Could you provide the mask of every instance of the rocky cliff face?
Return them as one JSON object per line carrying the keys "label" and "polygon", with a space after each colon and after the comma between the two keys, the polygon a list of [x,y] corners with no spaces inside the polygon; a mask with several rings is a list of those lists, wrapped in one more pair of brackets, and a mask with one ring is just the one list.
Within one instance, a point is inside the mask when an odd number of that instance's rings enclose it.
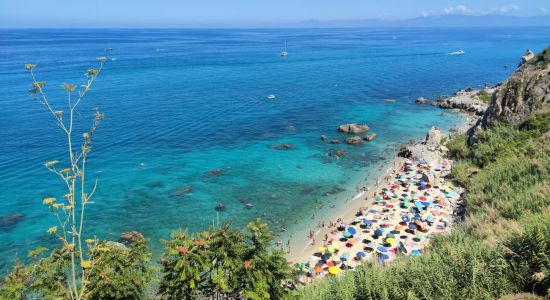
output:
{"label": "rocky cliff face", "polygon": [[528,60],[498,88],[491,100],[490,104],[478,125],[480,127],[485,128],[495,122],[501,120],[516,124],[525,121],[534,111],[550,111],[550,47]]}

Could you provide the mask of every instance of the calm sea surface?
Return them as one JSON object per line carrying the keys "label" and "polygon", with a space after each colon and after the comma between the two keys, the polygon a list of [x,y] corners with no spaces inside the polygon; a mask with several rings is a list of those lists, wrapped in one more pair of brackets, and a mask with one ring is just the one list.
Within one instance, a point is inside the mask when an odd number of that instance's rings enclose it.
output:
{"label": "calm sea surface", "polygon": [[[539,51],[548,44],[549,28],[487,29],[313,29],[249,30],[0,30],[0,242],[0,269],[5,269],[17,255],[24,258],[27,250],[40,244],[51,245],[54,241],[44,231],[56,222],[42,202],[43,197],[63,197],[62,183],[40,165],[54,158],[65,163],[63,135],[41,105],[28,97],[30,80],[24,69],[24,63],[36,63],[38,79],[47,81],[50,100],[59,110],[64,110],[64,95],[59,85],[65,82],[83,83],[85,70],[95,66],[95,57],[106,55],[109,59],[103,73],[79,110],[79,136],[90,123],[92,108],[98,106],[107,116],[94,137],[94,150],[90,156],[89,177],[98,179],[99,187],[88,215],[89,233],[115,238],[123,231],[137,230],[149,237],[157,254],[172,230],[185,227],[193,231],[206,229],[214,221],[232,220],[238,227],[259,216],[279,232],[286,227],[290,233],[310,224],[312,214],[328,214],[332,204],[341,205],[355,193],[355,188],[372,182],[388,157],[392,156],[398,144],[422,137],[432,124],[449,130],[461,117],[432,107],[414,105],[416,97],[434,98],[465,87],[499,82],[509,75],[527,48]],[[321,135],[344,139],[335,129],[340,124],[350,122],[366,123],[379,135],[375,141],[358,146],[332,145],[320,140]],[[340,159],[328,157],[327,152],[344,148],[347,154]],[[286,39],[290,55],[285,58],[279,56]],[[226,211],[216,214],[216,203],[224,203]],[[275,149],[284,142],[294,146],[291,150]],[[265,99],[270,94],[277,95],[275,102]],[[447,55],[461,49],[465,55]],[[317,210],[319,200],[325,204],[325,209]],[[396,103],[387,103],[383,99],[395,99]],[[181,192],[191,186],[189,194]]]}

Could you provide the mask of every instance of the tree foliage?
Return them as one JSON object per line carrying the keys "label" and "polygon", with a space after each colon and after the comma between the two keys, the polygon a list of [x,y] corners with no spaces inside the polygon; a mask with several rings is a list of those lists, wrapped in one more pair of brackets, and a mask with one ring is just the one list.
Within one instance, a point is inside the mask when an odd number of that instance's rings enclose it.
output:
{"label": "tree foliage", "polygon": [[162,299],[189,299],[199,297],[206,297],[238,299],[242,298],[255,299],[279,299],[287,289],[285,282],[290,279],[291,272],[283,253],[277,250],[270,251],[271,233],[266,225],[257,220],[248,225],[247,230],[239,231],[231,229],[229,222],[217,227],[212,227],[208,231],[194,234],[183,231],[174,232],[171,240],[165,242],[166,250],[160,261],[163,275],[160,286],[159,293]]}

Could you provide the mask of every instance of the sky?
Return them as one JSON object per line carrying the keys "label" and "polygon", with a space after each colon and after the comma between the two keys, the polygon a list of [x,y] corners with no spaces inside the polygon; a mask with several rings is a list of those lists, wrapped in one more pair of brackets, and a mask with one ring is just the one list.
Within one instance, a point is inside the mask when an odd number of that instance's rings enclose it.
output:
{"label": "sky", "polygon": [[329,21],[334,20],[386,19],[405,19],[432,15],[461,14],[471,15],[498,14],[521,16],[531,16],[550,15],[550,0],[512,0],[508,1],[486,0],[273,0],[99,0],[90,1],[72,0],[0,0],[0,27],[8,28],[31,27],[45,28],[50,27],[197,27],[264,26],[286,25],[311,20]]}

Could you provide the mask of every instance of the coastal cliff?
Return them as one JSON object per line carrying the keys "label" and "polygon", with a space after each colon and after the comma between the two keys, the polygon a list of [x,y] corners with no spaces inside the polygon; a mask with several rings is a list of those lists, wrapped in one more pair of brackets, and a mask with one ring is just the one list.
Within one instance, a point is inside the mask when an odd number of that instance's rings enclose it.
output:
{"label": "coastal cliff", "polygon": [[521,66],[505,81],[494,89],[486,110],[479,113],[471,105],[476,105],[476,90],[462,91],[447,99],[442,99],[443,108],[461,109],[479,120],[465,133],[458,131],[447,140],[433,127],[425,140],[404,146],[399,152],[402,157],[428,157],[439,152],[447,156],[453,164],[450,179],[466,191],[460,195],[464,215],[449,234],[433,237],[433,243],[424,255],[398,260],[392,264],[368,264],[337,278],[328,278],[301,292],[300,299],[480,299],[548,299],[550,295],[550,230],[550,136],[550,47],[533,57],[523,57]]}
{"label": "coastal cliff", "polygon": [[537,55],[528,60],[497,89],[492,98],[490,104],[479,123],[478,127],[486,128],[499,121],[505,121],[512,124],[518,124],[527,120],[534,112],[541,113],[546,113],[550,112],[550,46]]}

